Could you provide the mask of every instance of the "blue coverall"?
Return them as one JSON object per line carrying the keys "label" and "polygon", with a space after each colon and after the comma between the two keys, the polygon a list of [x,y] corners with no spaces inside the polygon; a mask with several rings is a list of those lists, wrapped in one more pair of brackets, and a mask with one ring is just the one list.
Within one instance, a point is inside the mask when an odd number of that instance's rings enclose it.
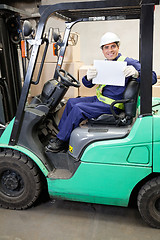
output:
{"label": "blue coverall", "polygon": [[[80,122],[86,119],[96,118],[101,115],[107,113],[111,113],[110,110],[110,105],[109,105],[98,100],[96,96],[91,96],[93,97],[71,98],[69,99],[67,103],[63,114],[59,124],[58,126],[59,130],[59,132],[57,135],[58,138],[63,141],[68,141],[70,137],[70,135],[73,130],[74,129],[79,126]],[[102,91],[103,96],[105,96],[115,100],[119,100],[123,98],[123,93],[127,85],[129,78],[128,76],[125,80],[125,86],[118,86],[106,85],[103,89],[103,93]],[[139,61],[127,57],[125,60],[127,63],[127,65],[131,65],[135,67],[135,68],[139,73],[139,78],[137,78],[137,81],[140,82],[140,71],[141,67]],[[86,76],[84,76],[82,80],[83,84],[87,87],[89,88],[93,87],[92,81],[88,81]],[[157,77],[155,72],[153,72],[152,75],[152,84],[155,84],[157,81]],[[121,55],[119,52],[118,56],[112,61],[117,61],[117,60]]]}

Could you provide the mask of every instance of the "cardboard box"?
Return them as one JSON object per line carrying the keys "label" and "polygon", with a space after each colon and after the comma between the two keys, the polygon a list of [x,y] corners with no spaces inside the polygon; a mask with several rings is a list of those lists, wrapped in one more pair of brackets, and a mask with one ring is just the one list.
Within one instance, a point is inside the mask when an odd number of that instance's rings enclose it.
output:
{"label": "cardboard box", "polygon": [[157,76],[157,83],[153,86],[160,86],[160,76]]}
{"label": "cardboard box", "polygon": [[31,95],[32,94],[29,94],[27,99],[27,103],[30,104],[33,98]]}
{"label": "cardboard box", "polygon": [[152,86],[152,96],[155,97],[160,97],[160,85],[155,84],[157,85]]}
{"label": "cardboard box", "polygon": [[96,91],[97,85],[93,86],[95,87],[89,88],[85,87],[82,82],[82,79],[87,73],[88,68],[92,66],[89,65],[84,65],[80,67],[79,72],[79,80],[81,83],[81,87],[79,89],[79,96],[83,97],[90,96],[94,96],[96,95]]}
{"label": "cardboard box", "polygon": [[152,86],[152,97],[160,97],[160,76],[157,76],[157,83]]}
{"label": "cardboard box", "polygon": [[[44,64],[41,76],[40,81],[38,85],[31,85],[31,87],[30,92],[31,96],[35,96],[39,95],[42,91],[44,83],[49,80],[53,79],[54,73],[56,67],[56,63],[44,63]],[[78,75],[79,69],[83,64],[82,62],[74,62],[76,63],[71,62],[69,63],[64,63],[62,67],[65,70],[75,77],[77,79],[78,79]],[[77,97],[78,95],[78,88],[72,87],[70,87],[65,96],[66,98]],[[37,63],[32,80],[35,81],[36,81],[40,65],[40,63]]]}
{"label": "cardboard box", "polygon": [[[80,37],[76,32],[77,37],[78,35],[78,40],[76,45],[69,45],[67,46],[63,62],[73,62],[78,61],[79,63],[80,59]],[[47,53],[45,58],[45,62],[49,63],[52,62],[57,62],[58,57],[53,55],[53,43],[50,43],[48,47]],[[45,46],[45,42],[40,48],[40,49],[37,61],[39,63],[41,62]],[[72,33],[71,32],[71,37],[74,34],[76,33]]]}

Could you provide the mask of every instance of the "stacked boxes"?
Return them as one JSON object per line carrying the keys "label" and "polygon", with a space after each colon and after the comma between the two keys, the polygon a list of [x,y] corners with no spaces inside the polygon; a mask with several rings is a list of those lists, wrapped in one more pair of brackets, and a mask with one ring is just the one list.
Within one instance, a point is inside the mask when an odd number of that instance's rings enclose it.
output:
{"label": "stacked boxes", "polygon": [[152,96],[155,97],[160,97],[160,76],[158,76],[157,81],[157,83],[156,84],[152,86]]}
{"label": "stacked boxes", "polygon": [[[32,97],[40,94],[42,91],[43,86],[45,82],[51,79],[53,79],[54,74],[57,63],[57,56],[53,56],[53,46],[54,45],[50,44],[49,45],[42,72],[39,84],[37,85],[32,85],[31,88],[30,93]],[[83,64],[80,60],[80,38],[78,34],[78,40],[76,45],[68,45],[63,62],[62,69],[66,70],[68,72],[72,75],[77,79],[78,79],[79,73],[79,69]],[[40,51],[38,57],[36,66],[32,80],[36,81],[38,74],[43,54],[45,46],[45,45],[40,46]],[[79,96],[78,89],[79,88],[71,87],[70,87],[66,94],[66,98],[75,97]]]}
{"label": "stacked boxes", "polygon": [[[42,90],[44,83],[49,80],[53,79],[53,77],[54,71],[56,67],[56,63],[45,62],[43,68],[40,81],[38,85],[32,85],[31,88],[31,96],[35,96],[40,94]],[[63,69],[70,73],[72,75],[77,79],[78,79],[78,71],[80,67],[83,64],[80,62],[66,62],[64,63],[63,64]],[[73,97],[77,97],[78,95],[78,88],[72,87],[71,86],[65,96],[68,98]],[[40,65],[40,63],[37,63],[33,78],[33,81],[36,81]]]}
{"label": "stacked boxes", "polygon": [[79,89],[79,96],[83,97],[90,96],[95,96],[96,94],[96,89],[97,85],[95,85],[95,86],[91,88],[87,88],[83,85],[82,80],[82,79],[86,74],[87,76],[87,71],[89,67],[92,67],[88,65],[84,65],[80,67],[79,72],[79,80],[81,83],[81,87]]}

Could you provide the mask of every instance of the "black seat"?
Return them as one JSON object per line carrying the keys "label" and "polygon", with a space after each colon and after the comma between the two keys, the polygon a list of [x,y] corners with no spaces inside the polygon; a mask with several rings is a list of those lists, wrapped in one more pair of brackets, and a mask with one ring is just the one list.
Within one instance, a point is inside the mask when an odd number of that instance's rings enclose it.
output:
{"label": "black seat", "polygon": [[47,81],[44,85],[42,91],[43,92],[39,95],[34,97],[32,100],[31,104],[47,104],[49,100],[51,97],[51,96],[54,92],[56,87],[55,86],[57,83],[57,81],[56,81],[52,79],[52,80]]}
{"label": "black seat", "polygon": [[[131,79],[128,83],[123,95],[123,99],[121,100],[116,100],[112,103],[110,107],[111,111],[112,114],[104,114],[98,117],[93,119],[93,118],[89,120],[89,123],[94,124],[100,124],[115,125],[124,126],[129,125],[132,123],[133,119],[136,115],[137,106],[137,102],[139,93],[139,88],[140,84],[134,79]],[[124,105],[124,111],[122,111],[119,115],[115,113],[114,109],[114,105],[117,103],[123,103]]]}

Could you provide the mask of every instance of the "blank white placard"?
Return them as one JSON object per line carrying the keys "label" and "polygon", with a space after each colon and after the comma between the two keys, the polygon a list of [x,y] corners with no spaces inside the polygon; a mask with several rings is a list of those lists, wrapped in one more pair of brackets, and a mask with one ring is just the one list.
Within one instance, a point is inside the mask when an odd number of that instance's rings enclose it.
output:
{"label": "blank white placard", "polygon": [[98,72],[96,77],[92,80],[92,83],[97,84],[113,85],[118,86],[124,86],[125,84],[125,77],[123,72],[126,66],[127,66],[127,62],[116,61],[98,60],[94,60],[94,66]]}

